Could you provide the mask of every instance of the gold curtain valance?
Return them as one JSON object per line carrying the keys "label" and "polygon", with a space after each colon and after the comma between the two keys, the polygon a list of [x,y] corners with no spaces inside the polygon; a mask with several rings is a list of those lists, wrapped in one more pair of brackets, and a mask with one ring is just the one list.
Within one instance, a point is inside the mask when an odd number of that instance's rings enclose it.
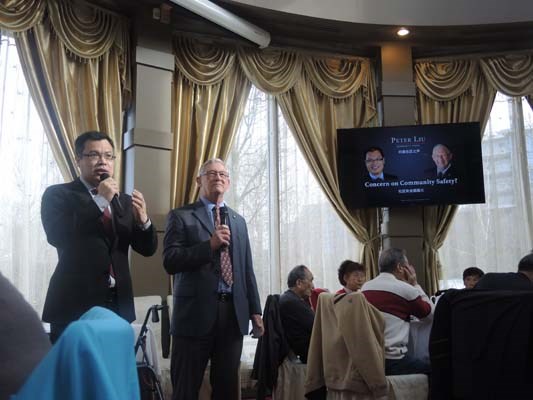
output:
{"label": "gold curtain valance", "polygon": [[441,62],[415,62],[415,80],[417,87],[422,94],[435,101],[449,101],[457,98],[468,92],[473,94],[479,93],[481,86],[489,85],[492,90],[498,91],[510,96],[525,96],[533,94],[533,55],[508,55],[496,57],[489,57],[473,60],[461,60]]}
{"label": "gold curtain valance", "polygon": [[533,94],[533,55],[511,55],[502,57],[481,59],[480,64],[482,70],[489,84],[495,89],[509,96],[520,96]]}
{"label": "gold curtain valance", "polygon": [[278,95],[286,92],[292,89],[302,74],[302,61],[300,56],[292,52],[268,49],[263,51],[239,49],[239,57],[240,65],[248,79],[257,87],[261,90],[274,95]]}
{"label": "gold curtain valance", "polygon": [[8,30],[12,32],[21,32],[29,29],[42,20],[46,9],[46,1],[42,0],[0,0],[0,28]]}
{"label": "gold curtain valance", "polygon": [[219,84],[233,71],[236,55],[234,51],[228,50],[213,46],[200,44],[184,38],[177,38],[174,42],[175,65],[180,74],[186,78],[191,83],[202,86],[207,86]]}
{"label": "gold curtain valance", "polygon": [[76,6],[67,0],[58,0],[54,1],[49,1],[48,6],[49,14],[53,29],[67,50],[78,57],[89,59],[101,57],[104,53],[108,52],[112,45],[116,44],[121,49],[125,48],[122,42],[123,37],[120,33],[127,27],[123,26],[125,20],[122,18],[99,9],[77,3]]}
{"label": "gold curtain valance", "polygon": [[474,87],[476,83],[476,77],[479,71],[477,60],[456,60],[458,61],[442,62],[437,63],[429,62],[415,63],[415,83],[420,92],[431,99],[439,101],[448,101],[461,96],[467,91],[474,93],[477,91]]}
{"label": "gold curtain valance", "polygon": [[366,59],[362,60],[339,59],[333,58],[328,59],[306,58],[304,61],[304,67],[307,74],[314,87],[321,93],[329,97],[337,99],[342,99],[351,96],[361,89],[361,87],[370,88],[369,82],[372,78],[370,62]]}
{"label": "gold curtain valance", "polygon": [[43,22],[44,16],[48,14],[52,28],[67,51],[76,56],[83,59],[99,58],[115,45],[122,51],[126,51],[128,38],[123,32],[129,29],[128,22],[125,18],[81,2],[73,3],[67,0],[3,0],[4,4],[0,4],[0,27],[13,32],[22,32],[32,28],[38,23]]}

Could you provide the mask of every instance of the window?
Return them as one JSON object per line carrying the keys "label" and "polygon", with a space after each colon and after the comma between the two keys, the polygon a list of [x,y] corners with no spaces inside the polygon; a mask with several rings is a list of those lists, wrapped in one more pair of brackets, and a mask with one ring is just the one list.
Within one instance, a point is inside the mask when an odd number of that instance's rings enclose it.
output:
{"label": "window", "polygon": [[48,143],[40,120],[29,94],[13,38],[2,34],[0,48],[0,169],[2,173],[2,189],[0,193],[0,263],[0,272],[14,284],[39,314],[42,310],[49,280],[57,262],[56,250],[47,243],[40,217],[40,200],[45,188],[51,184],[61,182],[62,178]]}
{"label": "window", "polygon": [[245,217],[247,222],[252,249],[254,267],[263,303],[269,293],[280,293],[286,290],[287,273],[295,266],[301,264],[308,266],[315,276],[314,285],[334,291],[340,288],[337,278],[337,268],[344,259],[359,259],[360,245],[335,212],[316,181],[273,98],[253,87],[249,97],[242,123],[234,141],[233,147],[227,162],[231,177],[231,187],[226,197],[229,204]]}
{"label": "window", "polygon": [[518,261],[532,248],[533,230],[532,190],[533,182],[533,112],[525,99],[497,94],[482,140],[486,204],[460,206],[440,253],[443,270],[443,281],[441,287],[462,287],[462,271],[467,267],[476,266],[487,272],[516,271]]}

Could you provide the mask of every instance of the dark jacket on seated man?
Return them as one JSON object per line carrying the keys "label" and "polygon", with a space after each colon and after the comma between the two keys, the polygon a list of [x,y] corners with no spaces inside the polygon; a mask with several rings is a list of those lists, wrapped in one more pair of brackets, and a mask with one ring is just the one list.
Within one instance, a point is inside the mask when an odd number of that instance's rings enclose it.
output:
{"label": "dark jacket on seated man", "polygon": [[530,378],[533,374],[533,340],[530,334],[533,328],[533,292],[521,290],[462,290],[450,289],[440,297],[436,307],[429,345],[432,373],[430,389],[432,400],[468,399],[473,400],[499,399],[528,400],[532,398],[533,382]]}
{"label": "dark jacket on seated man", "polygon": [[518,272],[498,273],[487,273],[480,279],[474,288],[477,289],[500,290],[533,290],[533,252],[532,252],[521,259],[518,265]]}
{"label": "dark jacket on seated man", "polygon": [[314,313],[309,303],[308,298],[313,288],[313,277],[310,271],[304,266],[297,266],[289,273],[288,284],[290,289],[280,296],[279,305],[282,326],[287,340],[291,349],[300,359],[303,363],[307,363],[307,356],[314,319]]}

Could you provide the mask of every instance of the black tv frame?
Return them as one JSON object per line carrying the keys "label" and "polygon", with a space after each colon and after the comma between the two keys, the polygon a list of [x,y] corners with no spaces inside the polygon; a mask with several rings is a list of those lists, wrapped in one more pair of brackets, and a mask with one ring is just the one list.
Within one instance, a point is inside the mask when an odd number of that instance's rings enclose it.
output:
{"label": "black tv frame", "polygon": [[[364,128],[341,129],[337,130],[337,163],[339,183],[342,198],[348,209],[372,207],[390,207],[419,205],[472,204],[485,202],[480,126],[479,122]],[[365,150],[373,146],[379,147],[384,152],[384,182],[370,180],[365,161]],[[438,144],[446,146],[452,154],[451,165],[445,176],[437,177],[436,173],[437,169],[432,157],[433,147]],[[439,147],[441,151],[445,151],[444,147]]]}

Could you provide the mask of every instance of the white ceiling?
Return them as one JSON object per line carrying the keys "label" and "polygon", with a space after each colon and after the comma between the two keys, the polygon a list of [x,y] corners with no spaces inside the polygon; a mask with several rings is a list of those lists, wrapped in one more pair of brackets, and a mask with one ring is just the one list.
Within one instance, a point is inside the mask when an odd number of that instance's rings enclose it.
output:
{"label": "white ceiling", "polygon": [[232,0],[235,2],[289,13],[334,20],[359,23],[391,25],[425,26],[454,25],[470,25],[504,23],[523,22],[533,21],[533,0],[387,0],[332,0],[328,1],[312,0]]}

